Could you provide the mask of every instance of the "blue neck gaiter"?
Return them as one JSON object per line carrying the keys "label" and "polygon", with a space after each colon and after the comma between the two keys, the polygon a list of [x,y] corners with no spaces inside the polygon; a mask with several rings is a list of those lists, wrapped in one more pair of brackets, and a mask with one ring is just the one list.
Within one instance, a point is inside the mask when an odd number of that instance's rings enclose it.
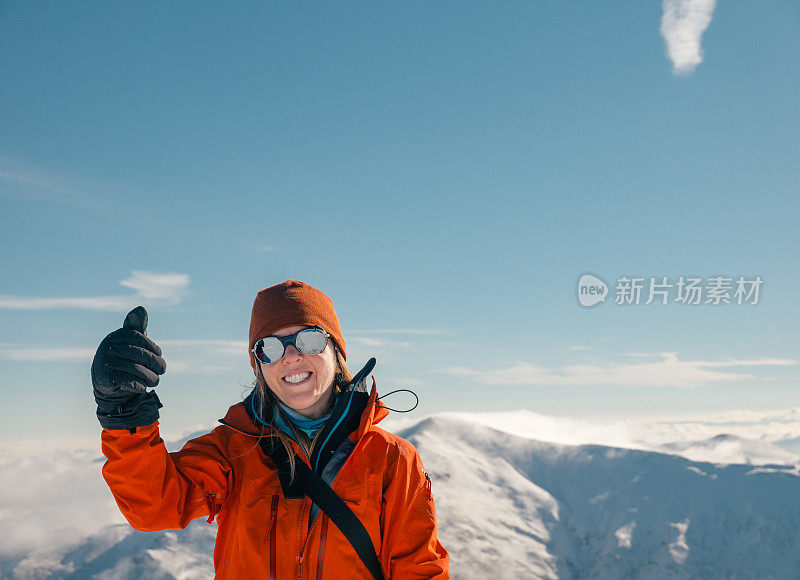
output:
{"label": "blue neck gaiter", "polygon": [[[332,411],[325,415],[317,419],[312,419],[307,417],[287,406],[278,400],[277,402],[281,410],[296,428],[304,432],[311,440],[322,428],[331,415]],[[291,430],[286,424],[281,415],[276,413],[275,420],[278,427],[287,434],[291,435]]]}

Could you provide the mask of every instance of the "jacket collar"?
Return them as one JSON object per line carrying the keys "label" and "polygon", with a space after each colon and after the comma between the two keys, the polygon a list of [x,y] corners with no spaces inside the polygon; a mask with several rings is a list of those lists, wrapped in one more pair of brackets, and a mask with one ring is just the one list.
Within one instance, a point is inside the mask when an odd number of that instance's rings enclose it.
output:
{"label": "jacket collar", "polygon": [[361,438],[372,426],[378,423],[385,418],[389,414],[389,410],[381,403],[377,399],[377,391],[375,379],[376,378],[372,377],[372,386],[369,399],[362,415],[357,434],[357,440]]}
{"label": "jacket collar", "polygon": [[[254,423],[245,405],[250,399],[249,395],[245,401],[232,405],[223,419],[219,419],[220,423],[242,434],[258,438],[272,435],[275,431],[270,427]],[[356,440],[360,439],[371,427],[385,418],[389,413],[388,409],[377,400],[377,390],[375,378],[372,376],[372,386],[368,402],[361,416]],[[355,388],[365,389],[363,382]]]}

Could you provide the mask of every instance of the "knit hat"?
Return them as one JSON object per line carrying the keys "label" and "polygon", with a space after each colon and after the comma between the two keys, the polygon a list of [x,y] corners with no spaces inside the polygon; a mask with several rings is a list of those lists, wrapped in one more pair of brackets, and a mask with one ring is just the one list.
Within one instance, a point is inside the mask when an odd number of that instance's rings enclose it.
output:
{"label": "knit hat", "polygon": [[346,359],[345,343],[342,336],[337,316],[330,298],[319,290],[303,282],[294,280],[286,280],[285,282],[263,289],[257,294],[252,310],[249,334],[249,353],[251,365],[255,371],[256,363],[252,350],[256,342],[282,328],[301,325],[312,326],[319,326],[329,333],[342,355]]}

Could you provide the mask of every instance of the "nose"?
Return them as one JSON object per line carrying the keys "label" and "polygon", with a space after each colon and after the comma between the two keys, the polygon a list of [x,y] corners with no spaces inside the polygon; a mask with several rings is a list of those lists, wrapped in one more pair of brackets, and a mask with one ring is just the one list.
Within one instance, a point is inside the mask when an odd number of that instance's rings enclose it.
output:
{"label": "nose", "polygon": [[285,362],[290,363],[294,363],[302,358],[302,354],[296,349],[294,345],[288,344],[290,345],[286,345],[282,359]]}

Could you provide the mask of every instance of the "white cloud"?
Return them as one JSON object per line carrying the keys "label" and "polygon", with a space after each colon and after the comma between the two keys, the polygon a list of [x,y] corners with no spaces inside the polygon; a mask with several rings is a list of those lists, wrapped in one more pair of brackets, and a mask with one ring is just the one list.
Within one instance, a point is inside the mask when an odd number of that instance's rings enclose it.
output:
{"label": "white cloud", "polygon": [[134,290],[135,294],[86,297],[37,297],[0,295],[0,309],[29,310],[74,309],[120,312],[125,312],[142,303],[172,306],[178,304],[186,295],[190,280],[189,275],[177,273],[159,273],[143,271],[133,271],[132,276],[119,283]]}
{"label": "white cloud", "polygon": [[388,328],[386,329],[356,330],[352,330],[347,334],[396,334],[419,335],[439,335],[446,334],[442,331],[433,329],[397,328]]}
{"label": "white cloud", "polygon": [[380,347],[385,345],[385,341],[369,337],[354,337],[351,341],[370,347]]}
{"label": "white cloud", "polygon": [[[393,354],[399,349],[428,348],[431,343],[426,337],[434,337],[445,333],[434,329],[408,328],[383,328],[385,329],[359,330],[346,330],[345,335],[349,337],[346,341],[350,347],[349,351],[361,350],[365,355],[383,357],[384,360]],[[443,343],[437,342],[440,346]]]}
{"label": "white cloud", "polygon": [[186,348],[191,349],[205,348],[229,354],[240,354],[245,351],[248,345],[248,341],[242,340],[193,339],[168,340],[160,341],[159,344],[166,347]]}
{"label": "white cloud", "polygon": [[[710,416],[689,418],[682,420],[686,423],[700,423],[720,425],[756,425],[779,424],[796,424],[800,426],[800,407],[782,410],[762,411],[741,410],[724,412]],[[796,436],[800,436],[800,429],[799,427]],[[672,421],[678,421],[678,419],[673,418]]]}
{"label": "white cloud", "polygon": [[0,295],[0,309],[25,310],[77,309],[121,312],[128,310],[136,305],[131,297],[125,296],[113,296],[46,298]]}
{"label": "white cloud", "polygon": [[113,207],[109,201],[108,188],[76,179],[41,168],[0,157],[0,196],[40,202],[65,204],[87,210],[112,213]]}
{"label": "white cloud", "polygon": [[97,462],[98,441],[17,441],[0,444],[0,484],[4,489],[0,512],[0,526],[4,531],[0,536],[0,555],[8,556],[43,545],[63,545],[92,532],[107,524],[124,522],[100,473],[101,464]]}
{"label": "white cloud", "polygon": [[706,366],[715,367],[738,366],[790,366],[798,364],[798,361],[791,359],[786,359],[764,358],[765,359],[745,360],[732,360],[712,362],[706,363]]}
{"label": "white cloud", "polygon": [[9,343],[0,343],[0,359],[19,361],[39,361],[62,362],[84,362],[91,361],[94,355],[96,348],[53,348],[49,346],[43,346],[21,345]]}
{"label": "white cloud", "polygon": [[159,274],[154,272],[133,271],[131,277],[120,282],[121,285],[134,289],[138,296],[150,300],[163,302],[173,305],[179,303],[186,293],[190,280],[188,274],[172,273]]}
{"label": "white cloud", "polygon": [[710,24],[715,6],[717,0],[664,0],[662,4],[663,12],[661,23],[661,33],[666,42],[668,55],[673,65],[673,72],[677,74],[687,74],[693,72],[698,65],[703,61],[703,52],[701,46],[701,36]]}
{"label": "white cloud", "polygon": [[[156,340],[156,344],[162,347],[164,357],[167,361],[169,374],[211,374],[243,371],[249,371],[247,352],[247,341],[203,339],[177,340]],[[22,362],[34,361],[49,362],[90,362],[95,354],[96,346],[84,347],[53,348],[48,345],[39,345],[8,343],[0,343],[0,360],[6,360]]]}
{"label": "white cloud", "polygon": [[269,253],[275,251],[277,247],[265,244],[256,244],[252,246],[253,251],[261,253]]}
{"label": "white cloud", "polygon": [[606,385],[615,386],[654,386],[695,387],[714,382],[756,379],[756,375],[711,369],[725,367],[788,366],[799,364],[797,360],[768,358],[747,360],[699,361],[681,361],[675,351],[657,354],[637,353],[633,356],[654,356],[659,360],[643,362],[569,365],[551,369],[522,361],[507,367],[487,370],[478,370],[466,367],[451,367],[440,370],[445,374],[472,378],[481,383],[499,385],[565,385],[588,386]]}
{"label": "white cloud", "polygon": [[189,340],[172,340],[156,341],[163,350],[163,354],[168,366],[167,373],[178,374],[214,374],[250,371],[249,360],[247,353],[247,341],[203,339],[193,339]]}
{"label": "white cloud", "polygon": [[392,390],[395,388],[399,388],[420,387],[428,385],[428,381],[417,377],[401,376],[388,376],[381,379],[381,384],[392,385],[392,387],[386,390]]}

